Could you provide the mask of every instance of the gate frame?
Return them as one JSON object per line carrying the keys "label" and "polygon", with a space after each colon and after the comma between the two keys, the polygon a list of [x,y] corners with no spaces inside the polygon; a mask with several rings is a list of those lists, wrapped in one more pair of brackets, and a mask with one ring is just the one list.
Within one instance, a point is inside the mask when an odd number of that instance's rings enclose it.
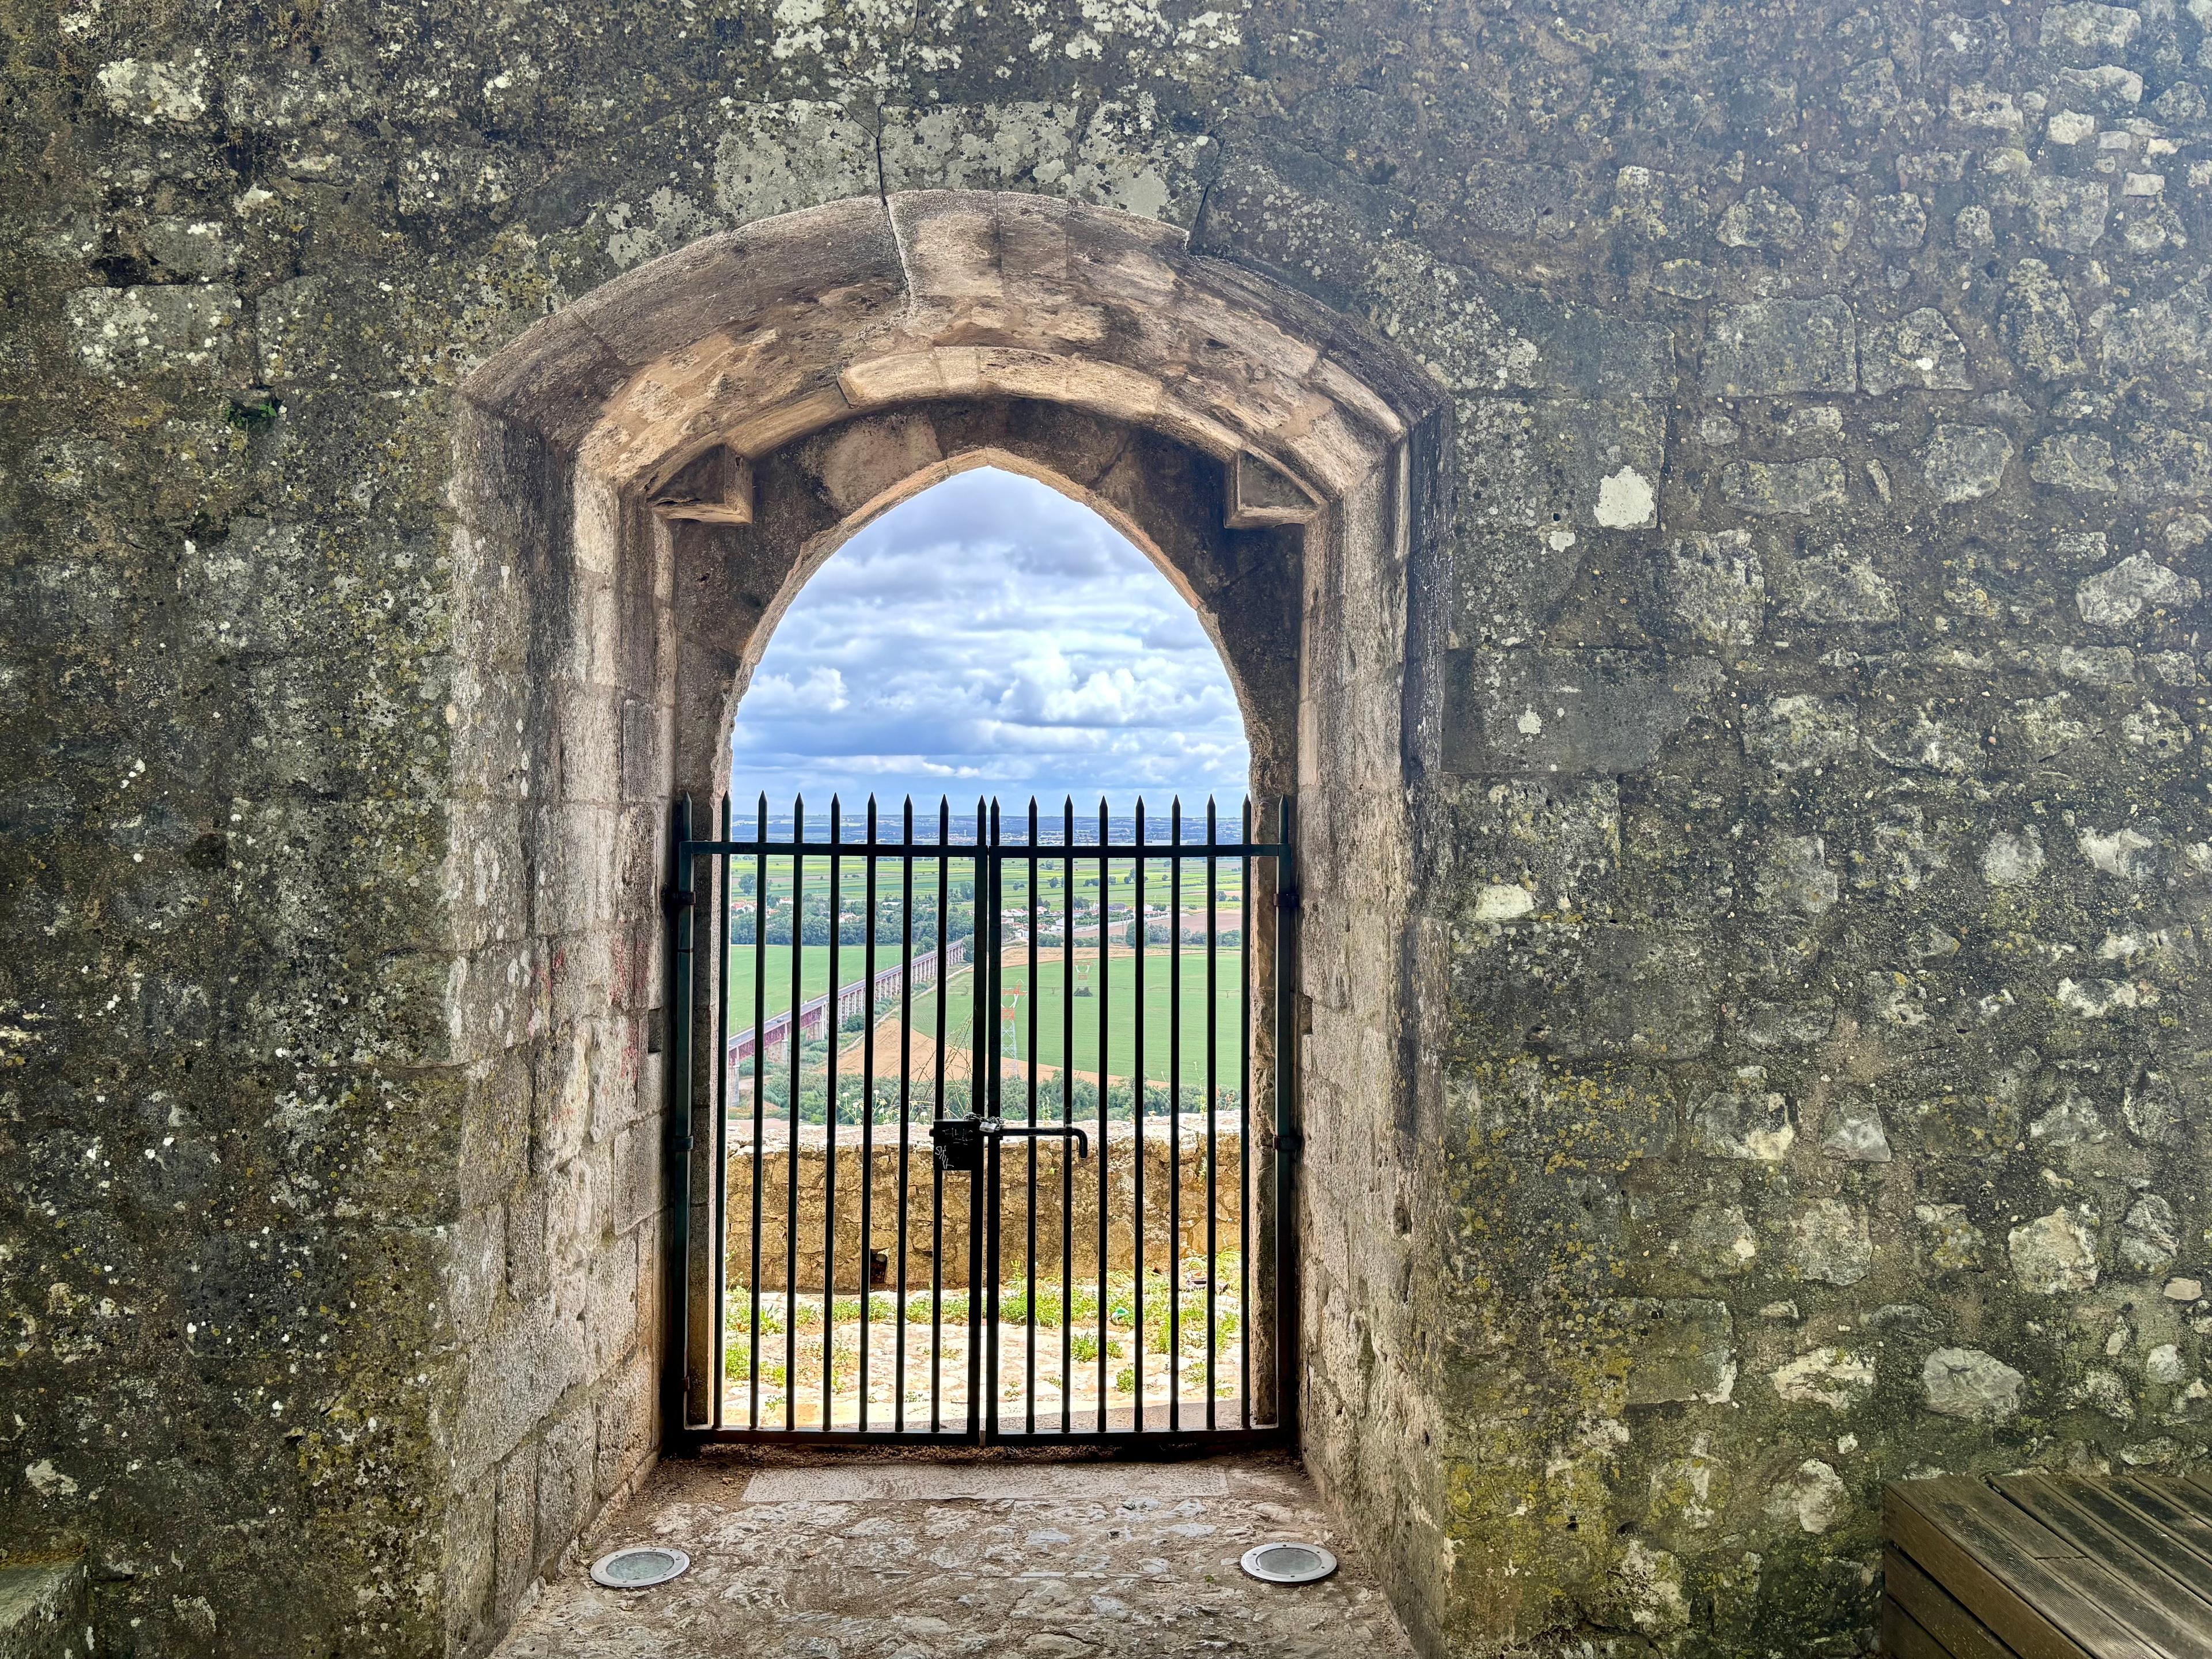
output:
{"label": "gate frame", "polygon": [[[1298,905],[1295,797],[1277,797],[1278,827],[1274,842],[1239,841],[1230,850],[1248,860],[1274,860],[1273,915],[1268,942],[1272,1039],[1273,1327],[1269,1334],[1277,1420],[1248,1427],[1003,1431],[996,1406],[1000,1273],[981,1268],[987,1254],[995,1258],[1002,1197],[997,1139],[991,1141],[985,1170],[972,1172],[969,1201],[969,1426],[962,1430],[830,1429],[809,1430],[720,1426],[690,1420],[690,1401],[696,1389],[689,1343],[696,1295],[724,1297],[726,1275],[720,1267],[727,1224],[726,1047],[715,1045],[713,1153],[707,1216],[714,1231],[715,1271],[694,1288],[688,1203],[676,1207],[665,1289],[670,1339],[664,1354],[663,1405],[667,1436],[685,1450],[714,1444],[867,1447],[1079,1447],[1139,1455],[1298,1444],[1298,1254],[1294,1183],[1304,1139],[1299,1130],[1297,1044],[1294,1038]],[[732,839],[726,800],[720,838],[697,836],[693,799],[684,793],[670,805],[670,883],[663,889],[669,988],[666,1036],[670,1181],[678,1193],[692,1190],[696,914],[702,894],[696,872],[699,860],[759,852],[761,843]],[[991,834],[963,854],[989,872],[993,903],[976,905],[975,963],[998,963],[1002,919],[996,899],[1000,868],[1010,859],[1032,860],[1037,842],[1002,843],[994,800]],[[1249,1139],[1239,1149],[1240,1209],[1249,1213],[1256,1196]],[[718,1407],[723,1385],[718,1355],[709,1355],[705,1383]],[[720,957],[712,1002],[720,1009],[726,995],[726,939]],[[995,1108],[1005,1081],[991,1042],[991,1102]],[[1213,852],[1218,843],[1160,843],[1165,857],[1188,844],[1193,853]],[[1146,1084],[1140,1058],[1133,1109],[1142,1117]],[[995,1387],[987,1413],[978,1382],[987,1373]],[[1249,1416],[1255,1374],[1246,1368],[1242,1396]],[[1255,1026],[1245,1032],[1244,1070],[1249,1078]],[[981,1361],[977,1331],[989,1331],[991,1361]],[[709,1311],[709,1332],[720,1340],[722,1309]],[[1256,954],[1249,936],[1242,946],[1248,975]],[[835,1042],[836,985],[829,986]],[[1168,1080],[1174,1110],[1181,1078]],[[726,895],[716,894],[720,914],[727,917]],[[1249,1337],[1252,1309],[1239,1310]],[[971,1093],[970,1118],[1002,1115],[978,1112]],[[1170,1361],[1170,1389],[1181,1388]],[[980,1022],[986,999],[975,995]]]}

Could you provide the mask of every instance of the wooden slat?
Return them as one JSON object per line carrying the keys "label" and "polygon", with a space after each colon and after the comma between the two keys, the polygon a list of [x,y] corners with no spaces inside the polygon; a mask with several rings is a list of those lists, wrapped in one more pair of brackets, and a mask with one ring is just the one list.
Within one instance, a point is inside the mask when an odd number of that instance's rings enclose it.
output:
{"label": "wooden slat", "polygon": [[1895,1599],[1885,1599],[1881,1615],[1880,1654],[1886,1659],[1957,1659],[1955,1656],[1914,1620]]}
{"label": "wooden slat", "polygon": [[[2192,1627],[2200,1634],[2212,1638],[2212,1573],[2207,1573],[2205,1559],[2183,1539],[2132,1505],[2119,1489],[2123,1483],[2051,1475],[2044,1482],[2106,1534],[2117,1540],[2147,1564],[2147,1570],[2157,1575],[2149,1582],[2176,1615],[2194,1621]],[[2071,1534],[2087,1549],[2093,1549],[2087,1539]],[[2091,1551],[2116,1565],[2103,1551]]]}
{"label": "wooden slat", "polygon": [[2080,1553],[1974,1480],[1947,1479],[1893,1484],[1887,1489],[1885,1510],[1890,1538],[2023,1659],[2172,1659],[2111,1616],[2052,1567],[2053,1561],[2080,1564]]}
{"label": "wooden slat", "polygon": [[2201,1515],[2212,1520],[2212,1474],[2200,1472],[2186,1477],[2175,1478],[2170,1483],[2175,1490],[2177,1497]]}
{"label": "wooden slat", "polygon": [[2191,1591],[2186,1581],[2166,1571],[2160,1555],[2171,1547],[2118,1504],[2097,1498],[2088,1483],[2034,1474],[2000,1478],[1993,1483],[2004,1496],[2083,1553],[2081,1563],[2058,1565],[2082,1591],[2111,1613],[2179,1659],[2212,1659],[2212,1607]]}
{"label": "wooden slat", "polygon": [[1917,1625],[1957,1659],[2014,1659],[2014,1650],[2007,1647],[1986,1626],[1907,1556],[1893,1546],[1884,1553],[1885,1584],[1888,1598],[1911,1616]]}
{"label": "wooden slat", "polygon": [[2138,1477],[2112,1481],[2111,1489],[2121,1498],[2158,1525],[2179,1544],[2191,1549],[2203,1564],[2202,1572],[2212,1576],[2212,1521],[2177,1498],[2172,1489],[2176,1483],[2157,1477]]}

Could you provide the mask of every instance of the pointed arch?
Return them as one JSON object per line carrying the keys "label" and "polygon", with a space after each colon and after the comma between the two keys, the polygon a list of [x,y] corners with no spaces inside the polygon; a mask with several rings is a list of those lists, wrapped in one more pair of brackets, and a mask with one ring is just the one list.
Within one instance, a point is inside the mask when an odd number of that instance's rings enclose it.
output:
{"label": "pointed arch", "polygon": [[[1187,595],[1219,646],[1244,709],[1258,794],[1299,796],[1302,913],[1297,1066],[1305,1115],[1297,1197],[1304,1285],[1284,1284],[1279,1328],[1293,1350],[1300,1311],[1345,1343],[1343,1276],[1395,1210],[1412,1161],[1376,1157],[1435,1082],[1418,1036],[1437,946],[1413,921],[1419,788],[1436,746],[1449,410],[1443,391],[1395,346],[1265,275],[1190,251],[1181,231],[1115,212],[1023,196],[949,191],[854,199],[748,225],[630,271],[534,326],[469,377],[456,423],[453,562],[450,1058],[468,1079],[459,1132],[471,1206],[581,1205],[550,1266],[550,1306],[635,1298],[638,1336],[574,1353],[502,1312],[456,1334],[470,1360],[457,1406],[454,1512],[527,1437],[583,1410],[598,1424],[603,1490],[634,1478],[687,1399],[683,1374],[655,1375],[684,1346],[665,1292],[684,1219],[702,1194],[665,1191],[661,1147],[694,1138],[709,1105],[705,1076],[662,1078],[657,1042],[665,986],[661,907],[671,795],[713,799],[727,781],[729,720],[769,625],[808,571],[869,518],[955,469],[994,464],[1042,477],[1121,526]],[[560,1354],[558,1385],[517,1393]]]}

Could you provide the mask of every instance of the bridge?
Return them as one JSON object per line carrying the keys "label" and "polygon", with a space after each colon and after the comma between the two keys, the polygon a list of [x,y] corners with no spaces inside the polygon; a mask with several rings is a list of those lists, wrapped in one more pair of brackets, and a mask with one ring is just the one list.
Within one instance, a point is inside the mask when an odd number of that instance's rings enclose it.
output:
{"label": "bridge", "polygon": [[[872,1015],[873,1009],[900,993],[905,964],[896,963],[878,971],[872,979],[864,975],[843,985],[834,994],[838,1025],[854,1014]],[[766,1055],[786,1048],[793,1024],[793,1013],[787,1010],[768,1018],[758,1026],[732,1034],[728,1041],[727,1059],[731,1066],[752,1058],[757,1045]],[[799,1005],[796,1018],[802,1041],[826,1035],[832,996],[827,992]],[[933,948],[911,958],[912,989],[918,994],[937,985],[940,966],[938,953]],[[945,952],[946,966],[956,970],[966,963],[968,940],[951,941]]]}

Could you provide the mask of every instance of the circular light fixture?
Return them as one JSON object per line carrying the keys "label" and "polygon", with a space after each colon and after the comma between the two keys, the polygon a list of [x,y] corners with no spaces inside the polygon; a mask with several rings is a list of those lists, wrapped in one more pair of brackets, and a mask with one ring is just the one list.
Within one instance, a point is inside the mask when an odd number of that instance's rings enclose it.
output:
{"label": "circular light fixture", "polygon": [[1290,1585],[1304,1584],[1324,1579],[1337,1571],[1338,1562],[1333,1553],[1317,1545],[1302,1541],[1279,1541],[1258,1546],[1242,1555],[1240,1565],[1246,1574],[1266,1583]]}
{"label": "circular light fixture", "polygon": [[631,1546],[615,1550],[596,1559],[589,1571],[593,1581],[603,1587],[627,1590],[644,1589],[670,1582],[688,1570],[690,1557],[680,1549],[661,1546]]}

